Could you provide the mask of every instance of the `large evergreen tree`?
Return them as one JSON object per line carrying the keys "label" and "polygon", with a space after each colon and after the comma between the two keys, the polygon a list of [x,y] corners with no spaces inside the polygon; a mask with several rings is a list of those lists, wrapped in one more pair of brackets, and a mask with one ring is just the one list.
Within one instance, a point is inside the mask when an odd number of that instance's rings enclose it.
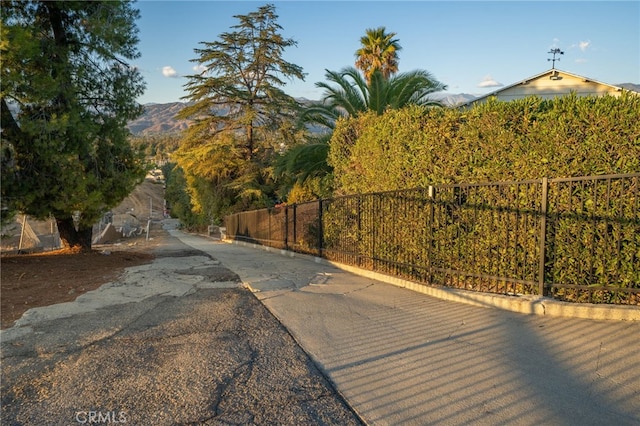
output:
{"label": "large evergreen tree", "polygon": [[[186,130],[184,140],[176,155],[178,165],[183,168],[194,208],[202,214],[218,219],[233,205],[239,208],[264,205],[274,193],[269,172],[272,157],[292,133],[283,131],[289,128],[298,103],[281,89],[287,79],[304,79],[302,68],[283,59],[283,51],[297,42],[281,36],[274,5],[265,5],[246,15],[236,15],[239,23],[232,27],[233,31],[222,33],[216,42],[201,42],[202,48],[194,49],[198,57],[193,60],[202,70],[199,74],[191,75],[186,86],[190,105],[182,110],[178,117],[192,120],[193,124]],[[211,195],[205,192],[220,193],[212,199],[228,199],[227,205],[211,205]]]}
{"label": "large evergreen tree", "polygon": [[142,111],[135,99],[145,90],[141,75],[127,61],[138,57],[136,20],[140,14],[129,2],[109,0],[86,2],[44,1],[2,1],[2,80],[1,84],[2,130],[2,189],[3,209],[19,211],[42,219],[50,215],[55,216],[63,245],[90,250],[92,227],[104,211],[118,204],[145,175],[142,159],[129,143],[126,123]]}

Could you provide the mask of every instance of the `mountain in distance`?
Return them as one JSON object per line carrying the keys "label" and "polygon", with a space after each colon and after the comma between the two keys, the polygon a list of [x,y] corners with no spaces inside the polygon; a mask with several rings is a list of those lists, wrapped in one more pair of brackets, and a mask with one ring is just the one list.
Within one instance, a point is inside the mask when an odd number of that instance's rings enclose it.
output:
{"label": "mountain in distance", "polygon": [[[176,119],[176,115],[188,104],[184,102],[173,102],[169,103],[149,103],[143,105],[144,111],[142,115],[136,119],[129,122],[127,126],[133,135],[140,136],[147,136],[157,134],[178,133],[186,129],[190,125],[190,120]],[[454,106],[463,103],[475,98],[475,96],[466,94],[452,94],[444,93],[434,97],[448,106]],[[299,102],[305,105],[309,105],[315,101],[304,98],[296,98]]]}
{"label": "mountain in distance", "polygon": [[616,85],[623,88],[625,88],[624,89],[640,93],[640,84],[627,83],[624,83]]}
{"label": "mountain in distance", "polygon": [[133,121],[129,122],[127,126],[131,133],[138,136],[143,136],[155,134],[178,133],[187,128],[190,123],[190,120],[181,120],[174,118],[187,104],[183,102],[173,102],[160,104],[152,103],[143,105],[144,111],[142,115]]}
{"label": "mountain in distance", "polygon": [[439,100],[444,105],[448,107],[455,107],[466,103],[477,98],[478,96],[470,94],[462,93],[458,94],[454,94],[446,92],[440,92],[432,94],[433,99]]}
{"label": "mountain in distance", "polygon": [[[151,135],[155,134],[178,133],[187,128],[190,123],[190,120],[179,120],[174,117],[188,104],[184,102],[173,102],[161,104],[152,103],[144,105],[145,112],[137,119],[130,122],[127,126],[132,134],[139,136]],[[440,101],[446,106],[454,107],[468,102],[478,97],[470,94],[456,94],[445,92],[433,93],[433,98]],[[640,92],[640,84],[626,83],[616,85],[630,91]],[[305,98],[297,98],[298,101],[306,105],[316,102]]]}

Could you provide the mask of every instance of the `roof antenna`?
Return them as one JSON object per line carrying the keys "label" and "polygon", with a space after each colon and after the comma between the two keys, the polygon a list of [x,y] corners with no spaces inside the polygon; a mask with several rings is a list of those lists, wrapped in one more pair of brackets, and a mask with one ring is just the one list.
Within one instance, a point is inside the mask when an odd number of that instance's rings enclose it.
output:
{"label": "roof antenna", "polygon": [[556,59],[556,55],[562,55],[565,53],[558,48],[553,48],[555,49],[551,49],[548,53],[553,54],[553,59],[548,59],[548,61],[552,61],[552,69],[555,69],[555,63],[556,61],[560,61],[560,57]]}

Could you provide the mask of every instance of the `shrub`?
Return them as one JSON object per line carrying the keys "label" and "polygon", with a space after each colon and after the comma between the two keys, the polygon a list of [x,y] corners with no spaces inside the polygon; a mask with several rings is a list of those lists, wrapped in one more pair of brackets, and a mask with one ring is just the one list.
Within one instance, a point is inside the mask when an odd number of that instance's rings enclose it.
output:
{"label": "shrub", "polygon": [[375,192],[428,186],[432,184],[523,180],[544,177],[565,177],[640,172],[640,96],[625,92],[619,97],[579,97],[572,95],[550,100],[531,97],[510,102],[490,101],[467,110],[433,109],[415,106],[386,112],[381,116],[370,113],[338,121],[330,143],[329,162],[334,168],[336,194]]}

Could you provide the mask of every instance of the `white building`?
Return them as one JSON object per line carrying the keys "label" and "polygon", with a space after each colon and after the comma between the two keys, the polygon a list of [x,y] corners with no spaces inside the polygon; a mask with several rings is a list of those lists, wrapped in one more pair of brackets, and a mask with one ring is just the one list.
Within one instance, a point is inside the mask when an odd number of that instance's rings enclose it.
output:
{"label": "white building", "polygon": [[544,99],[549,99],[569,94],[573,92],[578,96],[600,96],[607,95],[620,96],[624,88],[612,85],[564,71],[552,67],[552,69],[525,79],[475,99],[463,105],[466,107],[479,103],[484,103],[490,98],[494,97],[501,101],[509,101],[534,95]]}

